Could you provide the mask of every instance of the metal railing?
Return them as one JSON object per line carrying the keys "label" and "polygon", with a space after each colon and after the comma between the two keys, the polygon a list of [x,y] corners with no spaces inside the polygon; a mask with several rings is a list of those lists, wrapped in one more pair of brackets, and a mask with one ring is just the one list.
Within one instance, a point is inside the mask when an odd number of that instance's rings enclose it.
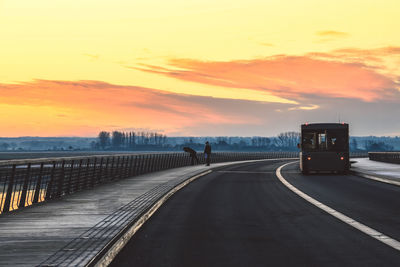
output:
{"label": "metal railing", "polygon": [[[79,191],[91,188],[97,185],[112,181],[156,171],[191,165],[191,158],[188,154],[182,153],[165,153],[161,154],[147,154],[135,155],[129,154],[59,158],[0,161],[0,213],[3,213],[29,206],[36,203],[58,198]],[[236,153],[230,152],[224,153],[213,153],[211,157],[211,163],[246,160],[268,159],[275,158],[289,158],[298,156],[298,152],[240,152]],[[197,153],[199,161],[194,164],[204,164],[205,162],[203,153]]]}
{"label": "metal railing", "polygon": [[383,162],[400,164],[400,152],[369,152],[368,155],[369,155],[369,159],[371,160]]}
{"label": "metal railing", "polygon": [[368,152],[350,152],[350,158],[367,158],[368,156]]}

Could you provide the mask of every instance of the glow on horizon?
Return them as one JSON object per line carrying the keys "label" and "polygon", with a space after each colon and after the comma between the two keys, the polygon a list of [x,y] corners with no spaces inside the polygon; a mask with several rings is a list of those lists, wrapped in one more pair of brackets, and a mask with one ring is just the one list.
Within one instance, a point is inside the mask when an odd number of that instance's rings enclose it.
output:
{"label": "glow on horizon", "polygon": [[[39,136],[60,135],[86,136],[95,134],[97,130],[112,129],[114,124],[123,127],[163,129],[168,133],[178,134],[182,124],[195,127],[195,121],[207,125],[207,116],[193,114],[194,121],[178,114],[189,111],[194,102],[179,101],[176,107],[161,120],[157,118],[163,113],[146,108],[146,113],[139,107],[122,108],[120,101],[110,102],[91,98],[85,90],[69,91],[67,86],[47,87],[48,83],[35,82],[38,81],[98,81],[112,85],[107,90],[114,90],[114,86],[140,87],[172,94],[177,99],[182,96],[209,97],[290,105],[284,111],[322,112],[324,106],[312,97],[304,95],[309,89],[316,97],[355,98],[366,102],[400,101],[394,92],[399,90],[400,64],[400,35],[397,33],[400,26],[398,11],[400,10],[400,1],[345,0],[322,2],[317,0],[299,0],[274,1],[248,0],[248,1],[172,0],[173,1],[149,0],[149,1],[116,0],[116,1],[94,0],[82,0],[77,3],[65,0],[0,0],[0,121],[9,130],[1,133],[8,136],[37,135]],[[208,119],[229,125],[247,122],[255,126],[260,122],[249,115],[240,119],[220,110],[213,113],[212,108],[200,103],[195,107],[198,112],[209,112]],[[296,67],[288,61],[280,62],[280,69],[271,72],[276,63],[270,57],[294,58],[303,59],[296,62]],[[112,91],[102,93],[96,88],[96,96],[100,98],[120,99],[118,96],[112,96]],[[68,102],[54,101],[52,90],[60,90]],[[122,113],[136,111],[147,117],[127,118]],[[341,72],[347,74],[350,68],[355,77],[339,81]],[[335,66],[323,76],[318,73],[321,66]],[[263,62],[258,68],[247,68],[255,62]],[[78,106],[74,104],[73,97],[80,98]],[[192,62],[188,65],[176,64],[176,62]],[[31,122],[23,122],[24,118],[34,118]],[[131,91],[127,97],[134,99],[135,95]],[[202,67],[214,70],[200,69],[198,62],[202,62]],[[34,87],[46,83],[45,89]],[[35,95],[35,104],[28,97]],[[263,84],[263,74],[269,79]],[[396,132],[394,128],[382,132]],[[223,134],[223,129],[213,134]],[[156,68],[167,70],[159,73]],[[105,108],[107,112],[100,112],[99,109]],[[99,112],[102,114],[102,120],[98,119]],[[186,131],[185,134],[197,134]],[[237,62],[244,63],[238,67]]]}

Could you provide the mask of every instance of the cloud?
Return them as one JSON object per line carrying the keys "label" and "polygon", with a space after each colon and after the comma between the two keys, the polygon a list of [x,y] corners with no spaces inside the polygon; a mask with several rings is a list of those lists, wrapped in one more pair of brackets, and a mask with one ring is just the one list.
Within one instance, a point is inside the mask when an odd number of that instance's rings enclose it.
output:
{"label": "cloud", "polygon": [[[311,95],[315,95],[336,98],[351,98],[366,101],[378,101],[384,99],[393,99],[398,83],[390,77],[376,71],[373,67],[362,62],[345,62],[340,58],[339,51],[330,55],[321,53],[317,54],[309,54],[302,56],[295,56],[279,55],[261,59],[229,61],[203,61],[187,59],[173,59],[169,61],[169,67],[146,65],[136,68],[148,72],[156,73],[181,80],[231,88],[240,88],[264,91],[273,95],[298,101],[306,99]],[[397,52],[397,49],[384,49],[380,52]]]}
{"label": "cloud", "polygon": [[265,46],[270,47],[274,47],[275,45],[271,43],[262,42],[259,44]]}
{"label": "cloud", "polygon": [[272,136],[284,131],[298,130],[300,124],[306,122],[336,122],[339,114],[342,120],[351,123],[352,134],[363,135],[377,134],[376,135],[398,132],[400,125],[397,114],[400,114],[400,98],[398,93],[392,100],[369,102],[357,98],[333,97],[311,94],[299,104],[278,103],[218,98],[171,93],[155,89],[111,84],[99,81],[59,81],[37,80],[18,84],[0,84],[0,122],[3,136],[35,135],[40,136],[96,136],[100,130],[141,129],[156,129],[170,136],[178,135],[201,136],[225,135],[230,136]]}
{"label": "cloud", "polygon": [[[1,117],[0,122],[7,130],[2,131],[2,135],[10,136],[21,135],[38,135],[42,136],[61,135],[96,135],[99,130],[112,130],[111,124],[119,128],[132,128],[164,129],[167,134],[178,129],[190,129],[199,123],[207,124],[210,129],[215,125],[248,124],[259,124],[259,119],[241,112],[235,108],[245,103],[246,109],[251,101],[236,101],[228,99],[215,99],[211,97],[204,97],[170,93],[159,90],[141,87],[116,85],[98,81],[61,81],[35,80],[37,81],[14,84],[0,84],[0,109]],[[208,132],[206,128],[202,133]]]}
{"label": "cloud", "polygon": [[329,30],[325,30],[327,31],[320,31],[315,34],[322,37],[336,37],[334,38],[341,37],[348,37],[349,35],[348,33],[344,32]]}
{"label": "cloud", "polygon": [[362,57],[365,56],[387,56],[400,55],[400,47],[396,46],[386,46],[388,47],[384,47],[372,49],[368,49],[350,48],[344,48],[335,50],[332,52],[336,54],[349,55],[357,55]]}
{"label": "cloud", "polygon": [[99,59],[100,57],[100,56],[96,54],[92,54],[84,53],[86,54],[82,54],[87,57],[92,61],[95,61]]}

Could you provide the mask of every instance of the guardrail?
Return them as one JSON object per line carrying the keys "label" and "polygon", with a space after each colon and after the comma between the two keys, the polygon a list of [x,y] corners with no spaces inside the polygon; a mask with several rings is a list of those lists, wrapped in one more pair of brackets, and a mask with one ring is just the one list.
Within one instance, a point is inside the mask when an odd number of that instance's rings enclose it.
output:
{"label": "guardrail", "polygon": [[[37,203],[57,198],[99,185],[108,182],[157,171],[191,165],[191,159],[189,155],[185,153],[164,153],[162,154],[149,154],[133,155],[129,154],[58,158],[19,160],[0,161],[0,213],[3,213],[22,208]],[[236,153],[230,152],[224,153],[213,153],[211,157],[211,163],[246,160],[251,160],[277,158],[289,158],[298,156],[298,152],[249,152],[251,153],[242,152]],[[194,164],[204,164],[205,162],[203,153],[197,153],[199,161]]]}
{"label": "guardrail", "polygon": [[400,164],[400,152],[369,152],[368,155],[369,155],[369,159],[371,160],[383,162]]}

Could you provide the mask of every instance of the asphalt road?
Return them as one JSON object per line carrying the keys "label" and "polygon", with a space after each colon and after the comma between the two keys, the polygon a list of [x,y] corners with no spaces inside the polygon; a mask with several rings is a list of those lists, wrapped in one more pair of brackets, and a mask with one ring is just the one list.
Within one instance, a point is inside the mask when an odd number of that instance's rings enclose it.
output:
{"label": "asphalt road", "polygon": [[[235,165],[218,170],[193,182],[178,192],[165,203],[134,236],[113,262],[111,266],[400,266],[400,252],[380,242],[335,218],[302,199],[284,186],[276,177],[275,170],[285,161]],[[400,241],[400,187],[381,183],[350,175],[312,175],[304,176],[299,173],[297,163],[284,168],[282,173],[286,180],[308,195],[358,221],[395,239]]]}

